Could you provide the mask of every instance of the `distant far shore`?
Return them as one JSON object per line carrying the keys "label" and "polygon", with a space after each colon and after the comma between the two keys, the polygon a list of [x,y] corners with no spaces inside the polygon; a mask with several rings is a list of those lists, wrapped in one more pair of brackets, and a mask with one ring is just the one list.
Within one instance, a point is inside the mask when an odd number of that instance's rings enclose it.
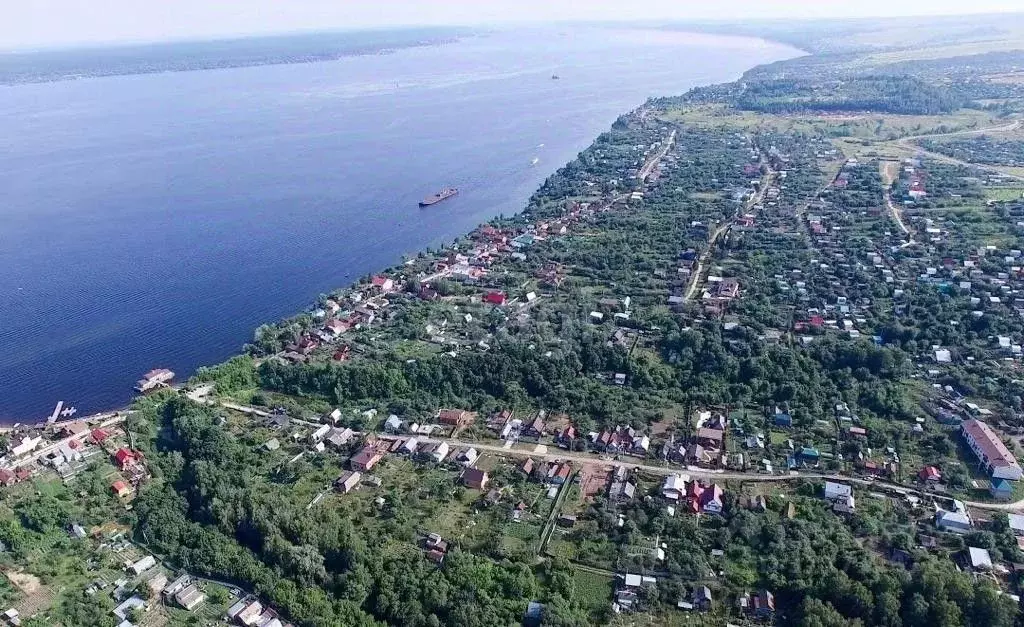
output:
{"label": "distant far shore", "polygon": [[116,76],[321,62],[350,57],[392,53],[402,49],[454,43],[473,32],[463,28],[421,28],[408,30],[318,33],[197,41],[187,41],[4,53],[0,55],[0,84],[8,86]]}

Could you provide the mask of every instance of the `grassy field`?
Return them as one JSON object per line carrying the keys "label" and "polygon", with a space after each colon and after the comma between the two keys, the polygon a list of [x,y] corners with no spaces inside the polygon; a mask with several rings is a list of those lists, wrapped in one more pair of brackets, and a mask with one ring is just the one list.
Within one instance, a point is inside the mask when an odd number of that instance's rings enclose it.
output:
{"label": "grassy field", "polygon": [[985,194],[987,199],[998,201],[1005,201],[1020,200],[1024,195],[1024,186],[1019,187],[994,187],[985,189]]}
{"label": "grassy field", "polygon": [[614,583],[613,577],[581,569],[574,569],[572,576],[576,594],[583,608],[592,613],[598,612],[606,606],[611,603]]}
{"label": "grassy field", "polygon": [[566,559],[573,560],[577,558],[579,554],[577,547],[572,543],[566,540],[556,531],[552,536],[548,543],[546,551],[549,555],[566,558]]}
{"label": "grassy field", "polygon": [[780,114],[770,115],[732,109],[723,105],[704,105],[675,109],[664,114],[665,120],[707,128],[714,128],[726,124],[747,129],[772,128],[780,131],[827,135],[835,138],[845,154],[874,152],[879,154],[912,155],[914,148],[896,144],[895,140],[910,136],[967,131],[994,125],[994,118],[986,112],[966,109],[946,116],[924,115],[869,114]]}
{"label": "grassy field", "polygon": [[781,446],[785,445],[786,441],[792,437],[790,433],[787,432],[775,431],[774,430],[769,432],[769,441],[772,446]]}
{"label": "grassy field", "polygon": [[1024,45],[1024,37],[1018,36],[1010,38],[1002,38],[983,41],[961,43],[952,45],[928,47],[917,47],[888,52],[884,52],[868,55],[861,62],[866,65],[875,65],[905,61],[937,59],[1019,49]]}
{"label": "grassy field", "polygon": [[500,539],[500,550],[502,554],[510,556],[527,553],[535,553],[537,548],[542,528],[540,523],[510,522],[505,527]]}

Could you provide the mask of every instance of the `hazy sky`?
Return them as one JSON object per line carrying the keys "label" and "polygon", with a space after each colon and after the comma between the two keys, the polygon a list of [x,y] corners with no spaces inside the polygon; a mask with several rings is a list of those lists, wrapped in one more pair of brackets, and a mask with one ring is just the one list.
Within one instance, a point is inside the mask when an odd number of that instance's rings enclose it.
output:
{"label": "hazy sky", "polygon": [[583,19],[604,20],[627,19],[729,19],[919,15],[1017,11],[1022,9],[1021,0],[867,0],[729,0],[718,2],[703,0],[171,0],[0,0],[0,48],[40,47],[91,42],[138,41],[321,29],[415,25],[468,24]]}

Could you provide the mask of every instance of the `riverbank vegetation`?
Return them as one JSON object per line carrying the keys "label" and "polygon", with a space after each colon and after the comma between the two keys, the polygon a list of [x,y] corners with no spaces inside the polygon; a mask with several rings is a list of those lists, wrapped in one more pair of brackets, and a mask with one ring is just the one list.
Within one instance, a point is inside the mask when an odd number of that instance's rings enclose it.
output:
{"label": "riverbank vegetation", "polygon": [[[655,623],[713,620],[805,626],[1013,625],[1018,618],[1020,527],[993,502],[1024,495],[980,465],[959,431],[966,420],[982,420],[1014,454],[1024,429],[1020,317],[1024,307],[1024,201],[994,190],[1016,189],[1014,178],[990,166],[1007,164],[1011,148],[974,131],[1011,124],[1017,96],[1005,86],[1007,57],[963,76],[966,60],[881,59],[873,52],[851,58],[816,55],[756,70],[742,81],[651,102],[628,114],[540,187],[520,215],[494,220],[453,243],[324,296],[300,315],[259,328],[244,355],[197,373],[181,395],[170,391],[140,401],[123,427],[147,468],[127,509],[103,479],[82,475],[66,489],[10,498],[0,530],[5,568],[42,572],[72,521],[124,524],[135,543],[200,577],[252,592],[297,625],[416,625],[605,624],[642,611]],[[75,603],[84,582],[65,578],[69,591],[56,606],[65,625],[109,624],[105,600],[95,620]],[[966,516],[963,530],[936,526],[936,509]],[[945,126],[964,136],[922,137]],[[944,66],[957,81],[938,80]]]}

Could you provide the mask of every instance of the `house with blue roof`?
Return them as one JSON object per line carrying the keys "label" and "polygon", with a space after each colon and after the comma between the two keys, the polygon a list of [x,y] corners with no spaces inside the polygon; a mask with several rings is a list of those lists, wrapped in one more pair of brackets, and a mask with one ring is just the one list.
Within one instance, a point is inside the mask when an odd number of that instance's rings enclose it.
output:
{"label": "house with blue roof", "polygon": [[993,498],[1006,501],[1012,500],[1013,494],[1013,485],[1008,481],[1004,479],[993,479],[990,486],[990,493]]}
{"label": "house with blue roof", "polygon": [[798,458],[805,463],[812,464],[817,464],[820,459],[820,453],[816,448],[810,447],[802,447],[798,453]]}

